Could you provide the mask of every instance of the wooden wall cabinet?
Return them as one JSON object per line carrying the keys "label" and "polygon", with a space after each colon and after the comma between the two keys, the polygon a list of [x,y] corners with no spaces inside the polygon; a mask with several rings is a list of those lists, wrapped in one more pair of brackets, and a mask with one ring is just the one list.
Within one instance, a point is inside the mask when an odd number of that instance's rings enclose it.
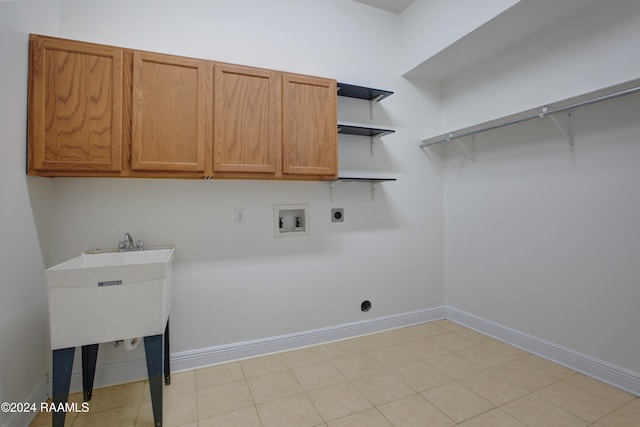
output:
{"label": "wooden wall cabinet", "polygon": [[42,175],[64,175],[68,173],[92,173],[116,175],[122,171],[122,126],[123,50],[118,48],[57,39],[34,37],[30,38],[31,59],[29,66],[28,157],[28,173]]}
{"label": "wooden wall cabinet", "polygon": [[214,107],[213,176],[229,173],[255,173],[267,176],[275,175],[279,168],[280,141],[281,133],[279,124],[280,112],[279,102],[280,84],[276,71],[219,63],[214,64]]}
{"label": "wooden wall cabinet", "polygon": [[282,146],[283,154],[283,173],[290,175],[306,175],[332,177],[337,176],[337,143],[336,80],[285,73],[283,77],[282,116],[283,130]]}
{"label": "wooden wall cabinet", "polygon": [[277,71],[32,35],[30,41],[28,140],[28,174],[48,176],[103,176],[144,177],[330,180],[337,176],[336,80],[286,73]]}
{"label": "wooden wall cabinet", "polygon": [[210,99],[209,93],[211,84],[207,84],[208,65],[206,61],[153,53],[135,51],[133,55],[133,92],[131,158],[131,171],[195,172],[203,175],[205,171],[206,124],[208,112],[206,107]]}

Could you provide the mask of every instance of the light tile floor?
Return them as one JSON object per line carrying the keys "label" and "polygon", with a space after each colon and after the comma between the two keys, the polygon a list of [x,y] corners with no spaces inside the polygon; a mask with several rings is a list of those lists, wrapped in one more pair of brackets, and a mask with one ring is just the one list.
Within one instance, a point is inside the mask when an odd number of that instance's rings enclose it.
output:
{"label": "light tile floor", "polygon": [[[640,398],[495,340],[446,320],[442,320],[327,344],[223,364],[207,368],[173,374],[171,386],[164,386],[164,425],[190,427],[238,427],[305,426],[346,427],[352,426],[505,427],[560,427],[583,426],[610,427],[640,427]],[[152,427],[153,421],[148,382],[140,381],[96,390],[88,413],[68,414],[66,425],[77,427],[87,426]],[[50,414],[41,413],[30,426],[51,425]],[[79,393],[71,396],[70,401],[82,401]]]}

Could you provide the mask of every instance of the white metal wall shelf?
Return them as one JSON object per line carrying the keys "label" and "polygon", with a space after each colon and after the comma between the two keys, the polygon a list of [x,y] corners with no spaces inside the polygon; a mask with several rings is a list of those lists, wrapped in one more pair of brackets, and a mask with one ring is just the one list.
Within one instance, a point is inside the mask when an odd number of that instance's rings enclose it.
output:
{"label": "white metal wall shelf", "polygon": [[[631,81],[563,100],[553,104],[531,109],[518,113],[476,125],[421,140],[420,148],[427,147],[451,141],[457,141],[467,154],[471,155],[469,151],[459,139],[466,137],[512,125],[540,118],[549,117],[569,144],[573,144],[573,134],[571,124],[571,113],[576,110],[596,104],[629,95],[640,93],[640,79]],[[569,117],[569,125],[566,130],[554,116],[559,113],[567,113]]]}
{"label": "white metal wall shelf", "polygon": [[383,182],[396,181],[396,178],[374,178],[352,177],[338,177],[337,179],[330,181],[330,200],[333,201],[333,193],[335,185],[342,182],[360,182],[369,183],[371,186],[371,195],[372,201],[375,201],[375,190],[378,184]]}

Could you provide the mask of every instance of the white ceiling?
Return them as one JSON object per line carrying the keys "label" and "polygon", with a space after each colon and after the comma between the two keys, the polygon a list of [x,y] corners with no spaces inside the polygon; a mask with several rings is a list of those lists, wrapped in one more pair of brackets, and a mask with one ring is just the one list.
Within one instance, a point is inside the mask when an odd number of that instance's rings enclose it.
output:
{"label": "white ceiling", "polygon": [[403,12],[414,0],[353,0],[365,4],[394,13],[399,14]]}

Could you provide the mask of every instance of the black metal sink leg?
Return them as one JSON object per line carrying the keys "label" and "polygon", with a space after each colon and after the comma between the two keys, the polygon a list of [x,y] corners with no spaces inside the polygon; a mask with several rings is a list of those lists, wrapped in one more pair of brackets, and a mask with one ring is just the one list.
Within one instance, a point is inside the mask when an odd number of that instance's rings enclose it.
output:
{"label": "black metal sink leg", "polygon": [[162,397],[163,387],[162,379],[163,355],[163,334],[144,337],[145,351],[150,389],[153,414],[155,427],[162,427],[163,401]]}
{"label": "black metal sink leg", "polygon": [[[68,400],[71,377],[75,351],[75,347],[53,350],[53,354],[52,397],[52,401],[56,408],[60,408],[61,404],[66,404]],[[64,427],[66,412],[54,410],[52,414],[52,427]]]}
{"label": "black metal sink leg", "polygon": [[96,366],[99,344],[94,344],[90,345],[86,345],[82,346],[82,369],[83,391],[83,399],[85,403],[91,401],[94,382]]}
{"label": "black metal sink leg", "polygon": [[169,321],[168,319],[164,333],[164,376],[166,385],[170,385],[170,349],[169,326]]}

